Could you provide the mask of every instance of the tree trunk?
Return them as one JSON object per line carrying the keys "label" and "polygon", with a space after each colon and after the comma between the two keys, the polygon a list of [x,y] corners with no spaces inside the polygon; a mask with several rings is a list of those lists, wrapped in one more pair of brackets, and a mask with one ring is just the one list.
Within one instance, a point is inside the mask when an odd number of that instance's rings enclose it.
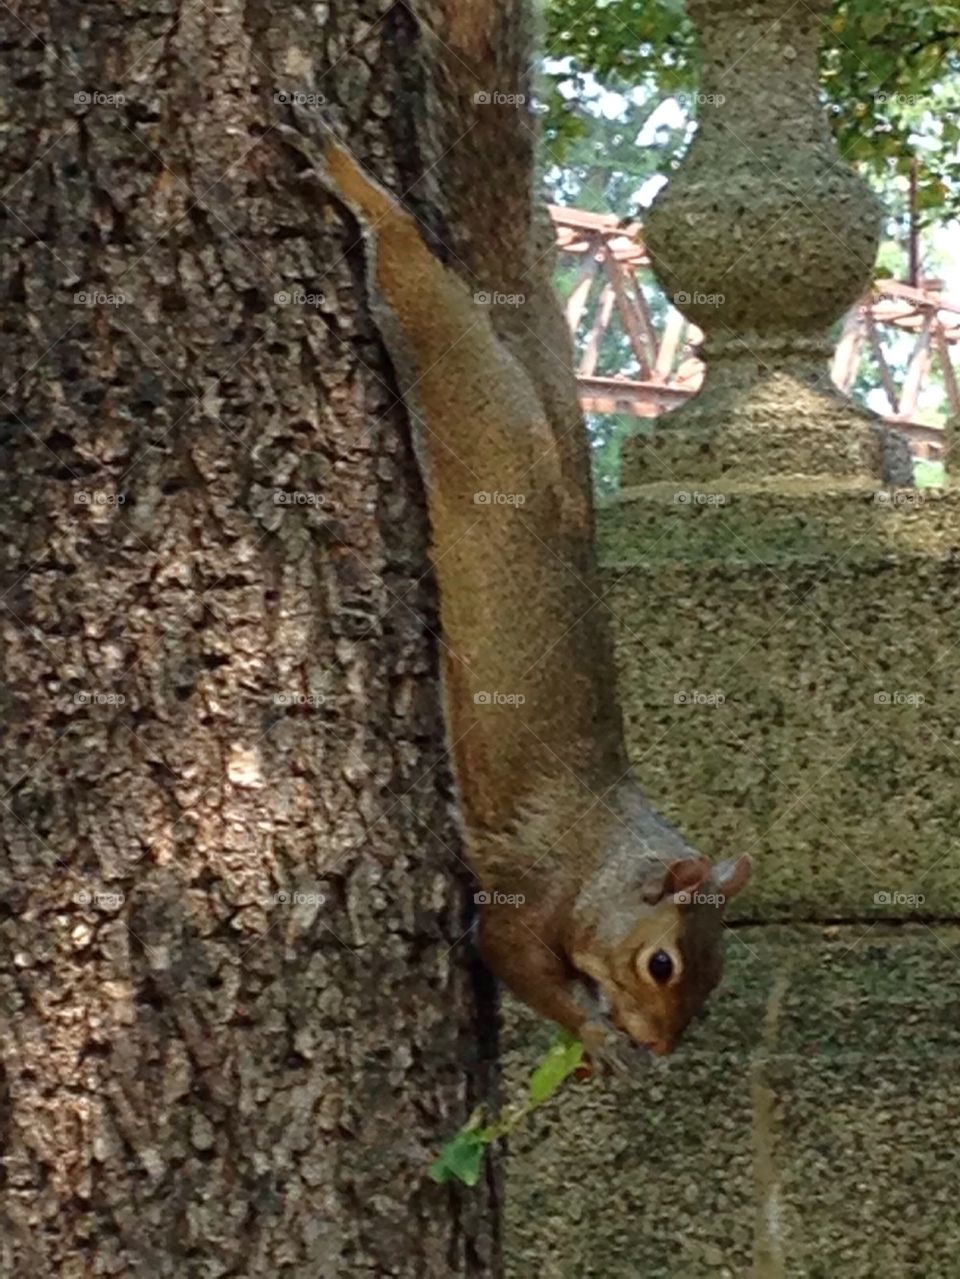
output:
{"label": "tree trunk", "polygon": [[491,146],[520,168],[501,177],[504,210],[529,206],[529,141],[515,104],[475,106],[470,90],[516,92],[526,51],[520,24],[482,5],[431,33],[403,5],[293,8],[277,3],[128,6],[35,0],[2,12],[8,126],[1,170],[5,224],[0,537],[3,544],[0,925],[3,1216],[0,1273],[19,1276],[473,1276],[499,1273],[495,1179],[462,1196],[424,1180],[429,1160],[492,1080],[494,1001],[474,962],[438,696],[436,618],[424,504],[405,412],[366,303],[362,254],[350,218],[302,186],[273,129],[297,105],[333,121],[364,163],[409,201],[468,274],[513,233],[506,222],[486,234],[499,197],[483,174]]}

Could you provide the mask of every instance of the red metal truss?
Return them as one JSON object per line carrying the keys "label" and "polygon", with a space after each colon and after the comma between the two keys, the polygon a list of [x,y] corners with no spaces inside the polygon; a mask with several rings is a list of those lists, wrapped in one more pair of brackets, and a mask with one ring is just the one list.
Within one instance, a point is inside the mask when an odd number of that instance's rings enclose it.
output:
{"label": "red metal truss", "polygon": [[[664,308],[650,305],[661,294],[652,276],[639,222],[624,222],[612,215],[550,205],[559,251],[580,257],[576,281],[567,303],[567,319],[579,347],[578,380],[583,410],[596,413],[625,413],[649,419],[684,402],[700,387],[704,366],[695,353],[703,334],[671,306],[659,327],[655,318]],[[936,459],[944,454],[944,433],[941,427],[918,420],[918,405],[935,365],[941,369],[946,395],[945,413],[960,415],[960,380],[953,362],[953,349],[960,341],[960,302],[943,296],[940,281],[927,279],[921,288],[886,279],[877,279],[866,296],[847,316],[832,364],[833,379],[842,390],[852,390],[864,359],[871,357],[876,363],[890,408],[885,417],[907,435],[915,456]],[[596,376],[604,342],[617,316],[637,367],[633,376]],[[913,338],[912,350],[899,386],[885,353],[885,341],[898,332]]]}

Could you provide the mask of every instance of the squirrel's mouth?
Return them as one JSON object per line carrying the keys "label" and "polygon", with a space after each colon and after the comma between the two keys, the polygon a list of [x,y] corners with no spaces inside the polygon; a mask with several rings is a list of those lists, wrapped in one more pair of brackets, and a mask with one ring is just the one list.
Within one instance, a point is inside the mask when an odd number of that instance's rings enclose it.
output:
{"label": "squirrel's mouth", "polygon": [[579,970],[577,976],[593,1011],[600,1016],[606,1017],[612,1026],[626,1036],[637,1050],[650,1053],[656,1056],[664,1056],[673,1051],[676,1043],[662,1039],[651,1039],[636,1033],[638,1028],[631,1028],[617,1004],[612,1001],[599,981]]}
{"label": "squirrel's mouth", "polygon": [[658,1038],[650,1033],[650,1028],[642,1019],[637,1021],[628,1013],[624,1014],[619,1008],[614,1007],[609,1015],[612,1024],[629,1038],[637,1048],[659,1057],[670,1054],[676,1045],[676,1039]]}

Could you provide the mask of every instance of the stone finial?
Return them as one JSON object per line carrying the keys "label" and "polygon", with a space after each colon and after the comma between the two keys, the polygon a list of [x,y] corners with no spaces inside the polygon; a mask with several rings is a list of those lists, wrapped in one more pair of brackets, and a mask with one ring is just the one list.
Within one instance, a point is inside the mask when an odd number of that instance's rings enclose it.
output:
{"label": "stone finial", "polygon": [[668,475],[707,478],[738,467],[753,474],[855,475],[912,484],[912,469],[905,439],[840,393],[830,381],[831,327],[866,290],[871,282],[882,222],[882,207],[869,188],[840,157],[818,100],[817,53],[823,18],[832,0],[688,0],[688,9],[700,32],[703,60],[697,134],[679,170],[652,205],[645,222],[645,240],[657,278],[680,311],[704,332],[705,385],[693,401],[663,420],[647,456],[651,479]]}

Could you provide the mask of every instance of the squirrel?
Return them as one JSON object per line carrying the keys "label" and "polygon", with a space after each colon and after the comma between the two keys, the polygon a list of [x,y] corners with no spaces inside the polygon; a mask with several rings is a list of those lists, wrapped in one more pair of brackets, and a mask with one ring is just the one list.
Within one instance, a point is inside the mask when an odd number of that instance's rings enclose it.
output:
{"label": "squirrel", "polygon": [[[478,880],[480,955],[525,1004],[580,1038],[590,1059],[621,1071],[630,1063],[631,1045],[667,1054],[722,975],[722,906],[747,884],[752,864],[746,855],[713,864],[653,809],[629,768],[617,695],[614,653],[594,555],[589,447],[573,374],[570,336],[552,285],[545,243],[530,245],[530,293],[522,307],[492,307],[432,251],[414,216],[327,131],[316,143],[297,129],[280,125],[283,140],[308,164],[299,177],[318,183],[355,218],[363,239],[369,300],[412,424],[414,449],[423,478],[431,531],[430,557],[439,588],[444,702],[468,860]],[[553,245],[549,222],[540,237]]]}

